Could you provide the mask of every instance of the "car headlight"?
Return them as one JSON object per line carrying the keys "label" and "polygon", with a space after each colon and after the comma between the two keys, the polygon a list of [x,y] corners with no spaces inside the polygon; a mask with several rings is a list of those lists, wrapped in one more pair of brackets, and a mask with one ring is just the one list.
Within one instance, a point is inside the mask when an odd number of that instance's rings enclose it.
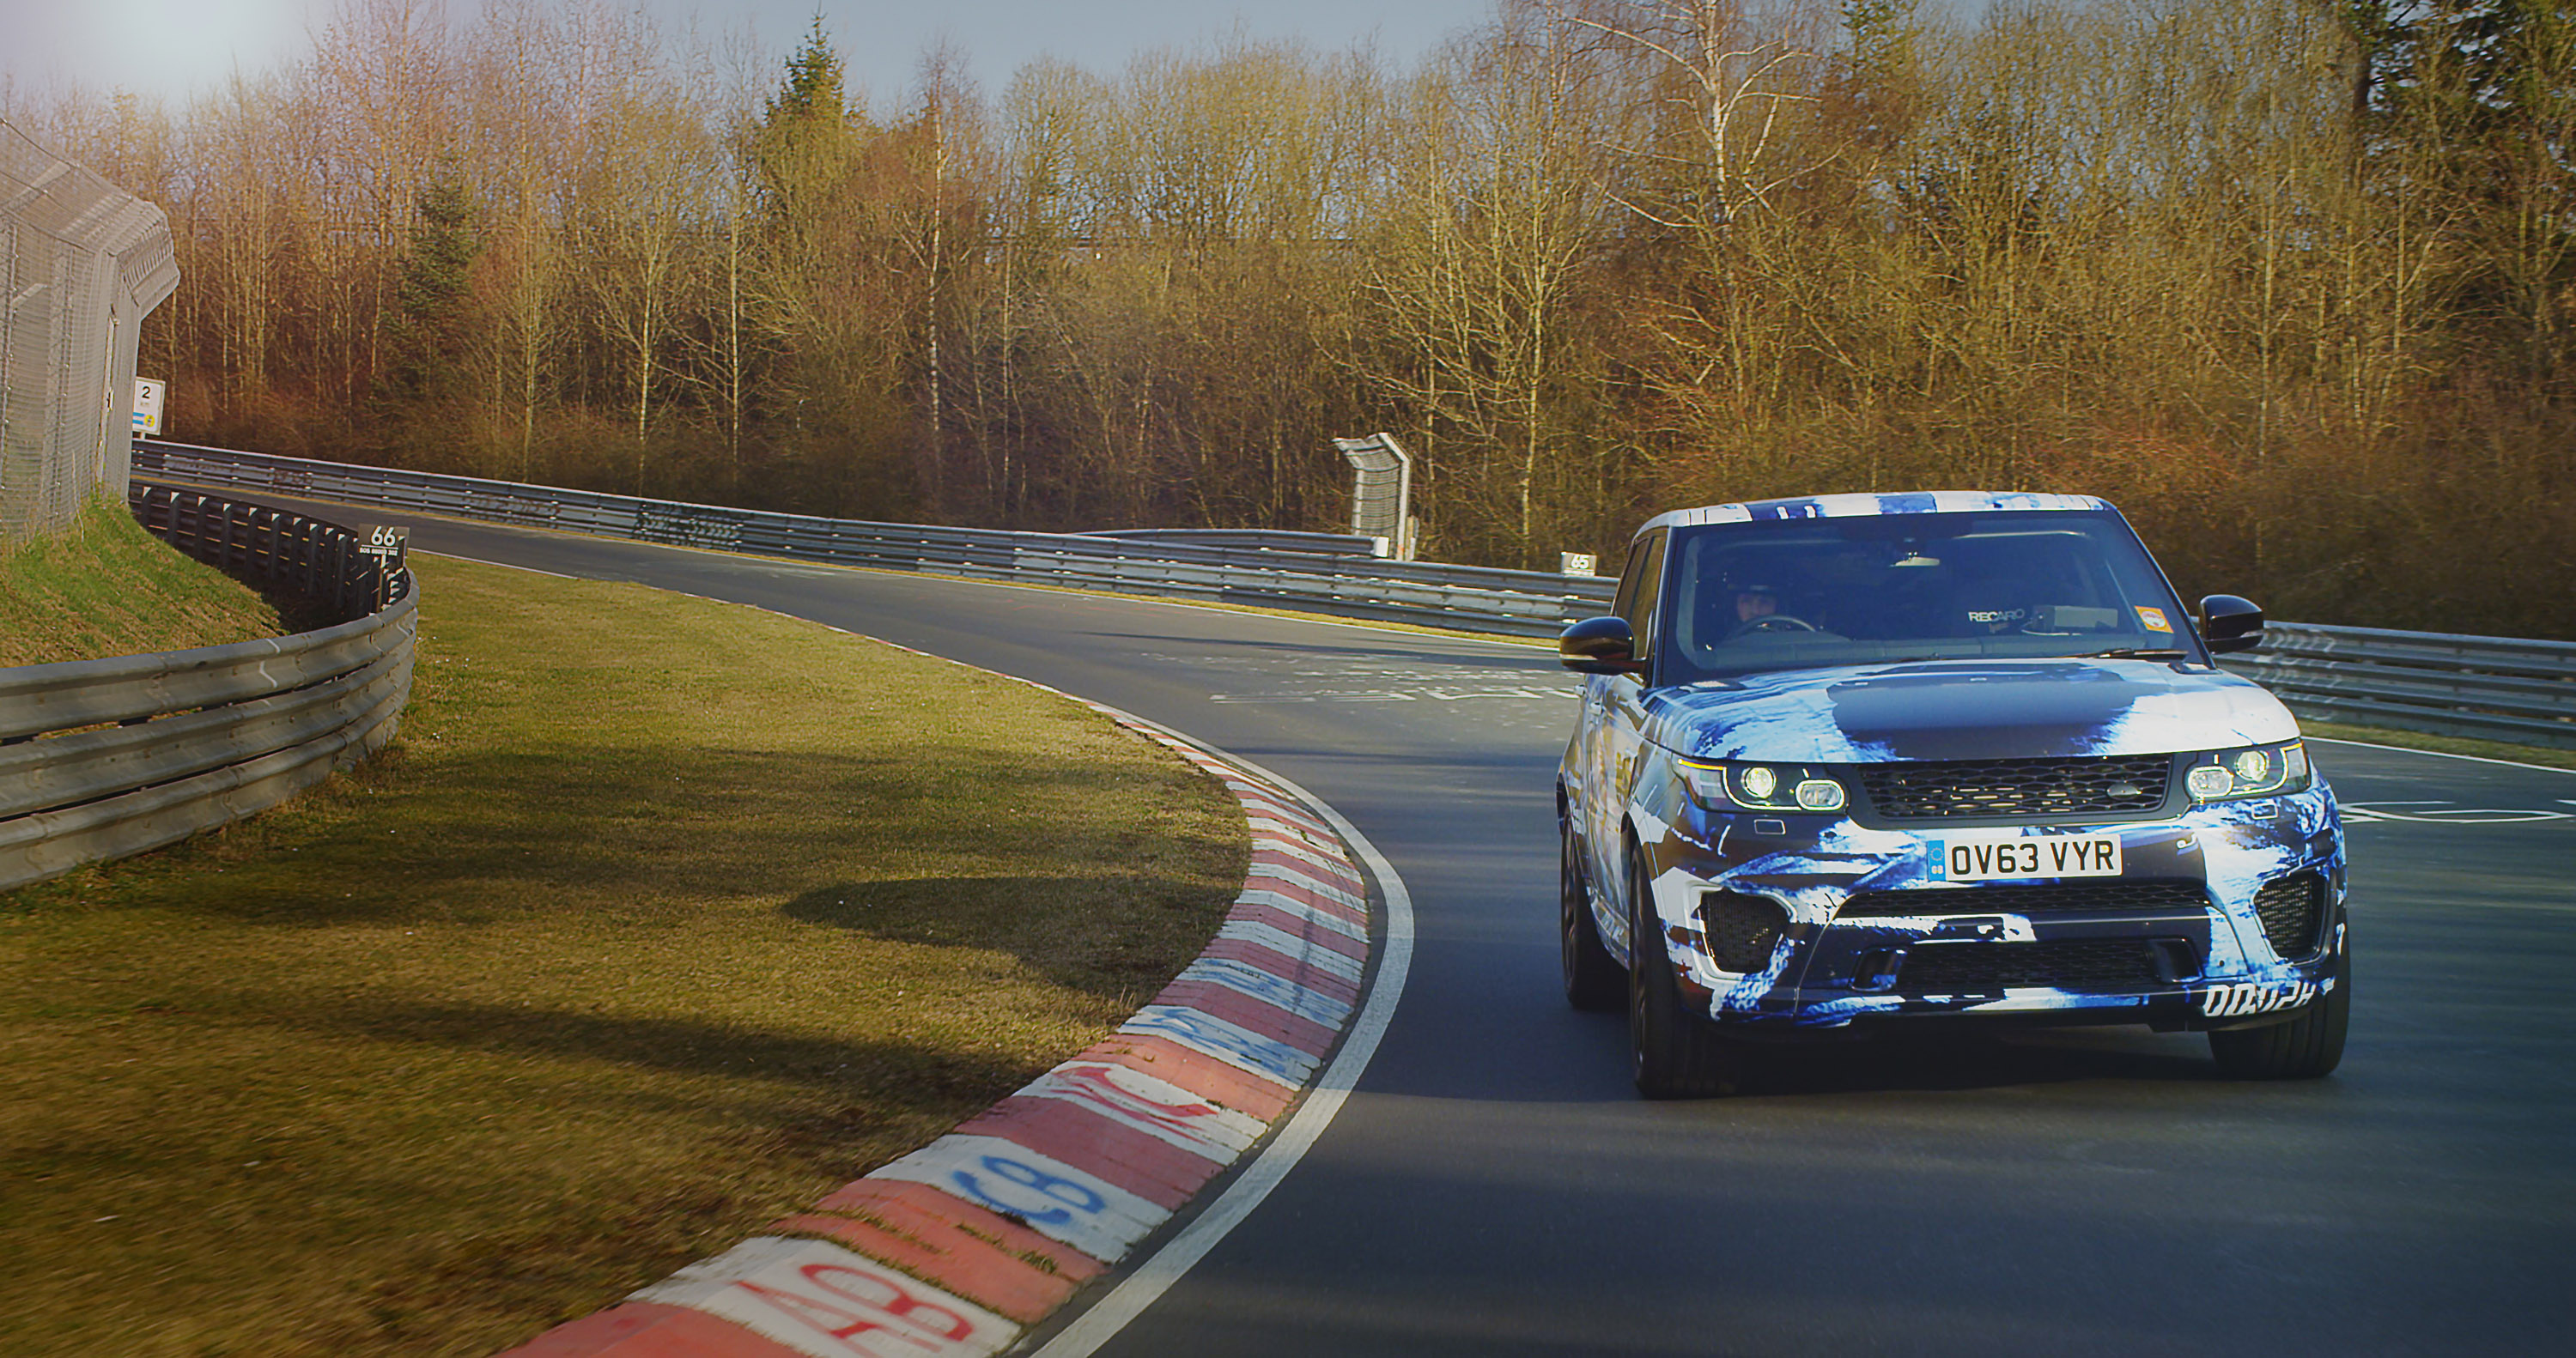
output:
{"label": "car headlight", "polygon": [[1724,762],[1710,763],[1679,761],[1682,776],[1693,800],[1708,810],[1754,810],[1823,813],[1843,810],[1849,798],[1840,781],[1805,766]]}
{"label": "car headlight", "polygon": [[2278,744],[2236,748],[2198,757],[2185,774],[2186,787],[2195,801],[2207,802],[2291,794],[2307,790],[2313,778],[2302,741],[2292,741]]}

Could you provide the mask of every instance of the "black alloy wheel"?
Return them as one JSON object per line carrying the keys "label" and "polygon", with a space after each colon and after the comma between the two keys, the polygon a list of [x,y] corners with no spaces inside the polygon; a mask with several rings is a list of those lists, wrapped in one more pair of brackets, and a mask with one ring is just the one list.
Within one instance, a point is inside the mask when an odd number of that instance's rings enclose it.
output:
{"label": "black alloy wheel", "polygon": [[1568,821],[1560,817],[1560,935],[1563,991],[1568,1004],[1579,1011],[1604,1012],[1617,1009],[1624,999],[1625,973],[1603,944],[1591,908],[1581,857],[1581,846]]}
{"label": "black alloy wheel", "polygon": [[1714,1021],[1684,1006],[1651,895],[1642,853],[1632,845],[1627,856],[1630,932],[1628,995],[1632,1079],[1640,1094],[1649,1099],[1699,1098],[1732,1093],[1737,1082],[1739,1058],[1733,1043],[1720,1034]]}
{"label": "black alloy wheel", "polygon": [[[2321,1078],[2336,1069],[2344,1051],[2348,1027],[2352,982],[2349,952],[2340,955],[2332,989],[2307,1005],[2290,1021],[2251,1028],[2210,1031],[2208,1036],[2213,1057],[2224,1075],[2239,1080],[2296,1080]],[[2348,935],[2338,936],[2338,950],[2348,948]]]}

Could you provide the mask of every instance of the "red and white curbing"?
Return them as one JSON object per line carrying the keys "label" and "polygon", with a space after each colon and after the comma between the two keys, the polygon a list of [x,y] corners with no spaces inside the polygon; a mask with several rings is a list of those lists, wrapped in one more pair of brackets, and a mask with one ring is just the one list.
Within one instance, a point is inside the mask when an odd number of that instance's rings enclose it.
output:
{"label": "red and white curbing", "polygon": [[1283,1118],[1352,1020],[1370,954],[1368,888],[1339,836],[1284,790],[1109,708],[1078,699],[1217,776],[1240,800],[1252,829],[1252,864],[1234,908],[1205,952],[1117,1031],[934,1142],[863,1177],[721,1255],[689,1266],[614,1307],[555,1328],[501,1358],[968,1358],[1000,1352],[1156,1229]]}

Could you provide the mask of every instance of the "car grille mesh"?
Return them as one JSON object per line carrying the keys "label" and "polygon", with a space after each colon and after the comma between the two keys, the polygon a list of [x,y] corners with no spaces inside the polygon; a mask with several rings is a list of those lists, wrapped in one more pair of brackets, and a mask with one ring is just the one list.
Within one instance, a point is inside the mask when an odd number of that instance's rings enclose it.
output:
{"label": "car grille mesh", "polygon": [[2123,878],[2043,884],[2021,884],[1856,892],[1837,913],[1838,918],[1997,914],[2141,913],[2171,914],[2205,910],[2210,900],[2202,883],[2192,879],[2158,878]]}
{"label": "car grille mesh", "polygon": [[2254,906],[2266,937],[2276,954],[2285,959],[2303,958],[2316,952],[2324,910],[2325,882],[2316,872],[2302,872],[2265,884],[2255,895]]}
{"label": "car grille mesh", "polygon": [[1857,767],[1858,779],[1878,816],[1890,822],[1933,822],[1972,817],[2052,818],[2150,813],[2166,804],[2172,763],[2170,756],[1869,764]]}
{"label": "car grille mesh", "polygon": [[1908,951],[1897,980],[1898,990],[1919,995],[1981,994],[2013,987],[2047,987],[2078,991],[2129,991],[2155,988],[2165,983],[2152,945],[2144,939],[2058,940],[2023,943],[1964,943],[1919,945]]}
{"label": "car grille mesh", "polygon": [[1710,954],[1719,966],[1730,973],[1753,974],[1768,968],[1787,920],[1784,911],[1774,900],[1732,892],[1715,892],[1704,896],[1700,913]]}

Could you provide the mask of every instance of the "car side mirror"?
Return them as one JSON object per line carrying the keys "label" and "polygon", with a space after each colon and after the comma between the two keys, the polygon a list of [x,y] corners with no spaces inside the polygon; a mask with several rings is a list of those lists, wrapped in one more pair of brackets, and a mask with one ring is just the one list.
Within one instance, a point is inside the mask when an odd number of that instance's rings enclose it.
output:
{"label": "car side mirror", "polygon": [[1626,619],[1618,616],[1605,616],[1586,619],[1568,625],[1559,636],[1560,662],[1569,670],[1591,674],[1641,674],[1646,667],[1635,655],[1635,640],[1632,628]]}
{"label": "car side mirror", "polygon": [[2210,653],[2219,654],[2252,651],[2263,642],[2264,614],[2260,607],[2241,597],[2229,595],[2210,595],[2201,600],[2201,635]]}

